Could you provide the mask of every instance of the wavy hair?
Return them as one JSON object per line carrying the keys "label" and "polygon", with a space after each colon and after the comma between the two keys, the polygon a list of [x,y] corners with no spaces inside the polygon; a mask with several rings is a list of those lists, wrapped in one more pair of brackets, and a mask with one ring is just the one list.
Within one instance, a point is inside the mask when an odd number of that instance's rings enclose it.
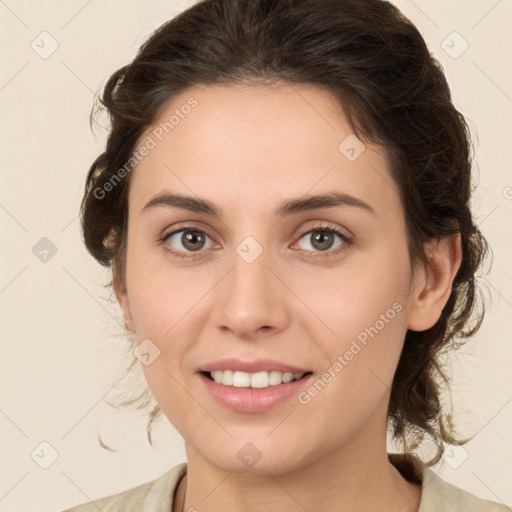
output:
{"label": "wavy hair", "polygon": [[[104,110],[109,114],[110,128],[105,150],[94,160],[88,173],[81,208],[82,234],[87,249],[100,264],[112,269],[112,281],[124,278],[130,172],[105,194],[99,194],[129,160],[141,136],[173,97],[193,86],[284,83],[316,85],[335,96],[358,138],[381,145],[388,159],[405,214],[410,262],[427,262],[422,244],[429,239],[460,234],[462,247],[462,263],[454,279],[451,294],[436,325],[422,332],[408,331],[392,385],[387,421],[394,438],[411,454],[427,437],[437,446],[435,456],[426,464],[433,464],[441,458],[444,444],[457,441],[451,415],[443,409],[442,385],[449,382],[440,360],[443,352],[457,348],[480,327],[484,313],[483,302],[479,303],[475,276],[489,249],[470,212],[472,157],[471,133],[463,115],[455,108],[442,67],[428,49],[416,27],[393,5],[383,0],[200,0],[161,26],[142,45],[133,61],[112,73],[90,117]],[[151,424],[160,411],[157,405],[151,412],[148,427],[149,442]],[[143,406],[150,401],[140,396]]]}

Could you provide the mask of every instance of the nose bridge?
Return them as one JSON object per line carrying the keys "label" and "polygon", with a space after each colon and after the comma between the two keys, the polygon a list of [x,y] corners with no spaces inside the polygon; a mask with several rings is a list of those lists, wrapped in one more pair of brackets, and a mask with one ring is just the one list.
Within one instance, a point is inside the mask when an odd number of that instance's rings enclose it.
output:
{"label": "nose bridge", "polygon": [[267,267],[269,262],[268,253],[261,245],[256,246],[255,240],[245,240],[237,247],[233,256],[232,265],[233,265],[228,282],[228,288],[226,291],[226,302],[229,302],[233,311],[238,311],[240,315],[246,316],[250,314],[254,315],[259,311],[260,315],[268,306],[272,299],[272,293],[273,287],[270,281],[271,274]]}
{"label": "nose bridge", "polygon": [[215,298],[213,318],[217,327],[230,329],[240,337],[249,337],[262,327],[280,330],[284,327],[287,321],[286,298],[281,295],[279,283],[272,271],[268,268],[271,260],[269,251],[253,237],[249,236],[244,239],[234,249],[231,270],[223,281]]}

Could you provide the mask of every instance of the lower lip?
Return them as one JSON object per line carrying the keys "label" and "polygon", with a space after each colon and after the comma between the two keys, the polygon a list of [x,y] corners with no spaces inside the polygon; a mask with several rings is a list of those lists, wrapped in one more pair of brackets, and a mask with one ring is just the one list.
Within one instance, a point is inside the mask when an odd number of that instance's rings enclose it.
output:
{"label": "lower lip", "polygon": [[208,391],[220,404],[237,412],[250,413],[259,413],[267,411],[281,404],[293,396],[296,396],[300,390],[312,376],[312,374],[307,375],[300,379],[289,382],[271,386],[264,388],[241,388],[223,385],[211,380],[200,372],[198,375]]}

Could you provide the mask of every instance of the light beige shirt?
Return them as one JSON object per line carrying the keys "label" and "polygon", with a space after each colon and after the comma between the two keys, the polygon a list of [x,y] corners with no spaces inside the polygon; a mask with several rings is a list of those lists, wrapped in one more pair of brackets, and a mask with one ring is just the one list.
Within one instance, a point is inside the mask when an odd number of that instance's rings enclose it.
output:
{"label": "light beige shirt", "polygon": [[[417,459],[413,459],[414,469],[406,469],[411,460],[400,454],[389,454],[390,460],[408,479],[421,479],[422,491],[421,501],[418,512],[512,512],[511,508],[503,504],[480,499],[472,494],[448,483],[436,475],[429,467],[424,465]],[[187,471],[187,463],[183,463],[176,466],[156,479],[119,493],[77,506],[62,512],[175,512],[175,494],[180,481],[185,475]]]}

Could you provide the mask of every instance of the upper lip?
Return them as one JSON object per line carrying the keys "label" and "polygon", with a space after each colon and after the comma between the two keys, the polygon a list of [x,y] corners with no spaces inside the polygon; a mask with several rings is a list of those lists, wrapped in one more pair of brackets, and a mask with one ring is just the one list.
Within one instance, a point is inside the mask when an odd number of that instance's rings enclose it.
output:
{"label": "upper lip", "polygon": [[278,361],[269,359],[261,359],[250,361],[246,361],[235,358],[226,358],[205,364],[197,370],[206,372],[220,370],[227,370],[240,371],[250,373],[255,373],[265,371],[275,371],[297,373],[305,373],[311,370],[309,370]]}

